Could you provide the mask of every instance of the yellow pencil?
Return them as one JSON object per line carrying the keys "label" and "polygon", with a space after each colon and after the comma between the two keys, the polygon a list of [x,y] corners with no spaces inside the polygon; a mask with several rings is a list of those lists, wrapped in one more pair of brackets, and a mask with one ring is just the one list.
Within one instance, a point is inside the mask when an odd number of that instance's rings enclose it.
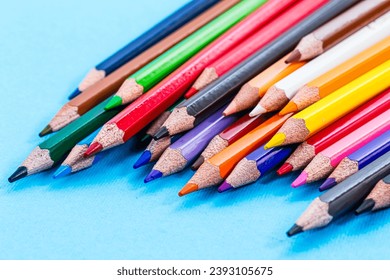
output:
{"label": "yellow pencil", "polygon": [[287,145],[293,143],[298,143],[304,141],[314,134],[369,100],[390,86],[390,59],[384,63],[368,72],[341,88],[298,113],[289,119],[266,145],[265,148],[271,148],[277,146]]}

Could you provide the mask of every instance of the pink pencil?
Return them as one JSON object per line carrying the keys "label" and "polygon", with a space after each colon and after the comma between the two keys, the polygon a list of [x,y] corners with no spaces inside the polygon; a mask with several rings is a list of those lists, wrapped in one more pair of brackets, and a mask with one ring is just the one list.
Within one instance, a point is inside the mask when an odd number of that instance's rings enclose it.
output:
{"label": "pink pencil", "polygon": [[299,176],[292,184],[293,187],[297,187],[307,183],[313,182],[327,177],[334,169],[343,158],[349,155],[368,143],[383,133],[390,129],[390,110],[387,110],[373,119],[333,144],[316,155]]}

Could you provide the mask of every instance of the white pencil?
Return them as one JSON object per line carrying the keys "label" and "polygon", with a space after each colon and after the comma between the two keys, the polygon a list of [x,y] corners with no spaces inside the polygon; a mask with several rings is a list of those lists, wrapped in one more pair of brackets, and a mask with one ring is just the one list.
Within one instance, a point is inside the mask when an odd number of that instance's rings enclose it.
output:
{"label": "white pencil", "polygon": [[250,116],[254,116],[269,112],[278,110],[283,108],[294,96],[300,88],[315,78],[327,72],[333,68],[361,52],[375,44],[390,35],[390,12],[387,13],[350,36],[316,58],[270,87],[264,96],[250,114]]}

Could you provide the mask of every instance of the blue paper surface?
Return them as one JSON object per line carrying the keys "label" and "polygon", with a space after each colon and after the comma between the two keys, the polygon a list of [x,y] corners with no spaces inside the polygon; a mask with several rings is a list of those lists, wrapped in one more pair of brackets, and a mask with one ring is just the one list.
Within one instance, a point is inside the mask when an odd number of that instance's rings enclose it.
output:
{"label": "blue paper surface", "polygon": [[134,140],[112,150],[94,168],[60,179],[52,179],[53,170],[29,177],[12,184],[7,183],[8,177],[40,141],[38,133],[65,102],[68,96],[89,69],[186,2],[182,0],[159,1],[155,0],[133,1],[116,0],[110,1],[59,1],[39,0],[35,1],[6,1],[0,10],[0,66],[1,106],[0,179],[0,259],[389,259],[390,210],[357,217],[350,213],[324,229],[304,233],[290,239],[284,234],[317,195],[318,184],[292,189],[289,185],[297,174],[279,178],[273,173],[252,185],[235,191],[219,194],[213,188],[180,198],[176,194],[191,176],[193,171],[188,170],[179,174],[144,184],[143,179],[148,173],[152,165],[133,171],[132,166],[141,151],[134,148]]}

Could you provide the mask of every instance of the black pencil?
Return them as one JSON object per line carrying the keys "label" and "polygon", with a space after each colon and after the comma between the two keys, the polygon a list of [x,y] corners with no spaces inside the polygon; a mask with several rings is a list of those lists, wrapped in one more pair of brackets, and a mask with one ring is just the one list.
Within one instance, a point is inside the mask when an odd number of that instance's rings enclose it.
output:
{"label": "black pencil", "polygon": [[195,95],[183,103],[175,109],[165,123],[155,135],[156,139],[170,135],[173,135],[191,129],[218,109],[239,90],[242,85],[276,61],[281,58],[294,48],[301,38],[359,1],[357,0],[347,0],[343,1],[332,1],[283,34],[275,40],[224,75],[224,76],[210,84]]}
{"label": "black pencil", "polygon": [[374,161],[333,188],[324,194],[315,199],[287,233],[288,236],[292,236],[301,232],[317,228],[326,226],[335,218],[352,209],[356,208],[369,193],[377,182],[390,173],[390,152],[387,152],[386,154]]}

